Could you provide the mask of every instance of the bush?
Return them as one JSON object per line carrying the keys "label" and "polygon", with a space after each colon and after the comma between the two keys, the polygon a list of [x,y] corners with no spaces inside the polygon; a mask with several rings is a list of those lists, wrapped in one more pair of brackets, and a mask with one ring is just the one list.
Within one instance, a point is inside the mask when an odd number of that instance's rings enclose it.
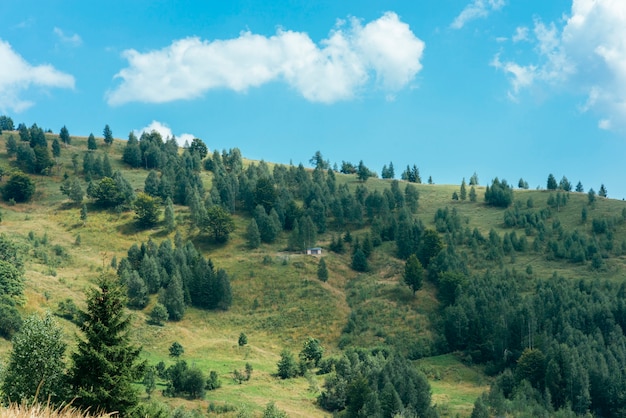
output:
{"label": "bush", "polygon": [[33,181],[25,174],[21,172],[14,172],[9,179],[3,189],[3,196],[4,200],[8,201],[12,200],[18,203],[26,202],[30,200],[34,194],[36,189]]}

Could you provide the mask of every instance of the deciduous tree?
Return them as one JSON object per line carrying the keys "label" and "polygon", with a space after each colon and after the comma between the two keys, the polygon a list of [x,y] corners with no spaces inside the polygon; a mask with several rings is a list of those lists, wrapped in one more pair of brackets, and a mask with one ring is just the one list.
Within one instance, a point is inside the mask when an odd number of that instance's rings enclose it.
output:
{"label": "deciduous tree", "polygon": [[34,401],[44,404],[50,400],[54,405],[64,400],[66,394],[65,379],[65,355],[66,345],[63,341],[63,332],[49,312],[42,317],[33,314],[25,320],[21,329],[13,338],[12,342],[13,346],[9,357],[9,361],[3,377],[1,388],[2,399],[5,401],[30,403]]}
{"label": "deciduous tree", "polygon": [[409,286],[415,295],[416,291],[421,289],[423,280],[424,273],[424,269],[416,255],[412,254],[406,262],[405,267],[403,278],[405,283]]}

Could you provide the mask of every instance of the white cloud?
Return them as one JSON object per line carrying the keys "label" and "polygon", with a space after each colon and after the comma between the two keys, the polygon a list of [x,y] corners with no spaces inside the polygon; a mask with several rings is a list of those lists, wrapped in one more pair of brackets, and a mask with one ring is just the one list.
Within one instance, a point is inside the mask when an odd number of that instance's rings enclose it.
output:
{"label": "white cloud", "polygon": [[474,0],[466,6],[450,25],[454,29],[460,29],[467,23],[472,20],[487,17],[490,12],[500,10],[505,4],[505,0]]}
{"label": "white cloud", "polygon": [[528,27],[517,27],[515,33],[512,38],[512,41],[515,42],[527,41],[529,39],[528,36],[529,31]]}
{"label": "white cloud", "polygon": [[[619,0],[572,0],[571,15],[560,22],[546,24],[539,19],[535,21],[532,36],[528,35],[528,40],[533,43],[535,52],[535,62],[524,64],[509,62],[496,67],[508,74],[515,94],[523,88],[539,83],[572,93],[585,96],[584,104],[578,107],[583,113],[591,110],[609,117],[601,119],[598,125],[600,129],[613,129],[617,123],[626,126],[626,103],[626,34],[626,2]],[[534,75],[528,84],[520,83],[518,76],[507,70],[507,64],[509,69],[515,66],[528,69],[534,68]],[[493,60],[500,62],[500,53]]]}
{"label": "white cloud", "polygon": [[[139,138],[144,133],[150,133],[154,131],[158,132],[161,136],[164,141],[165,141],[175,136],[174,135],[171,129],[168,125],[158,121],[153,120],[150,124],[140,129],[133,131],[135,135]],[[184,146],[186,141],[189,145],[195,137],[193,134],[185,133],[176,136],[176,141],[179,146]]]}
{"label": "white cloud", "polygon": [[53,28],[53,33],[58,37],[61,42],[70,46],[75,47],[82,45],[82,38],[77,34],[69,35],[65,34],[63,30],[57,27]]}
{"label": "white cloud", "polygon": [[34,86],[42,87],[73,88],[75,83],[73,76],[62,72],[49,65],[40,65],[34,66],[30,64],[14,51],[9,43],[0,39],[0,83],[0,110],[5,111],[10,109],[16,112],[22,111],[32,106],[34,103],[21,97],[23,92]]}
{"label": "white cloud", "polygon": [[611,120],[607,119],[601,119],[598,124],[599,129],[606,130],[610,130],[612,126]]}
{"label": "white cloud", "polygon": [[306,33],[279,29],[275,35],[268,37],[245,32],[235,39],[206,41],[193,37],[181,39],[162,49],[142,53],[132,49],[123,53],[129,64],[115,76],[121,83],[107,93],[108,104],[119,105],[133,101],[159,103],[200,97],[211,89],[224,88],[240,92],[274,81],[285,82],[309,101],[328,103],[351,99],[374,78],[376,86],[388,93],[393,93],[407,86],[422,68],[421,59],[425,45],[395,13],[387,12],[382,17],[363,26],[359,20],[352,18],[347,22],[339,21],[328,37],[316,45]]}

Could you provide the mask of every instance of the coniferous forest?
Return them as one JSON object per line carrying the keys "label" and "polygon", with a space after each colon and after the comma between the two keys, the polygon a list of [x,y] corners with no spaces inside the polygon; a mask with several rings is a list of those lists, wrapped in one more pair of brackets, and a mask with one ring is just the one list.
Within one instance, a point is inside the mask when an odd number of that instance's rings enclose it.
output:
{"label": "coniferous forest", "polygon": [[[480,183],[477,173],[459,173],[458,185],[423,184],[418,162],[397,174],[391,161],[378,172],[363,162],[328,162],[318,150],[306,164],[280,164],[246,159],[238,148],[219,149],[220,144],[196,138],[183,146],[154,132],[117,139],[107,124],[100,135],[73,136],[66,125],[56,132],[1,116],[0,121],[0,337],[0,398],[3,405],[36,402],[60,408],[69,403],[80,410],[118,413],[122,416],[255,416],[426,417],[447,416],[620,417],[626,415],[626,203],[610,199],[604,185],[594,188],[546,173],[546,185],[531,190],[522,177],[515,185],[499,177]],[[321,248],[321,255],[306,255],[311,248]]]}

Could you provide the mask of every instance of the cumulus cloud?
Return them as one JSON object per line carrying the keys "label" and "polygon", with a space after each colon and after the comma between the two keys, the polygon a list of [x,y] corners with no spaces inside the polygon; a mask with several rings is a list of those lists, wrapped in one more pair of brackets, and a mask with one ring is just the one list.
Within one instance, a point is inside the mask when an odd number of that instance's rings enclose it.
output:
{"label": "cumulus cloud", "polygon": [[82,38],[77,34],[67,35],[61,28],[55,27],[52,32],[59,38],[59,40],[63,43],[73,47],[79,47],[82,43]]}
{"label": "cumulus cloud", "polygon": [[[501,54],[497,55],[491,65],[507,74],[510,78],[513,93],[537,83],[554,86],[558,89],[585,96],[584,104],[579,107],[582,112],[593,110],[603,116],[598,125],[602,129],[613,129],[618,121],[626,120],[626,41],[626,2],[619,0],[573,0],[570,15],[561,22],[547,24],[538,19],[534,23],[533,33],[528,40],[534,44],[535,62],[522,64],[513,61],[502,63],[500,59]],[[527,70],[532,76],[529,83],[524,83],[519,75],[506,69],[518,66]]]}
{"label": "cumulus cloud", "polygon": [[512,41],[515,42],[528,41],[529,29],[528,27],[517,27],[515,33],[512,38]]}
{"label": "cumulus cloud", "polygon": [[473,20],[486,17],[493,11],[500,10],[505,4],[505,0],[474,0],[466,6],[450,25],[454,29],[460,29],[467,23]]}
{"label": "cumulus cloud", "polygon": [[33,86],[41,87],[74,88],[75,82],[73,76],[62,72],[49,65],[40,65],[34,66],[30,64],[14,51],[9,43],[0,39],[0,83],[0,110],[4,111],[11,110],[18,112],[22,111],[33,105],[33,102],[22,98],[22,94]]}
{"label": "cumulus cloud", "polygon": [[[143,133],[150,133],[154,131],[158,132],[161,136],[164,141],[174,137],[174,135],[171,129],[168,125],[158,121],[153,120],[150,124],[140,129],[134,130],[133,131],[136,136],[140,138]],[[196,137],[192,134],[186,133],[182,133],[182,134],[175,136],[176,141],[179,146],[183,147],[187,141],[188,145]]]}
{"label": "cumulus cloud", "polygon": [[275,35],[269,37],[246,32],[233,39],[208,41],[193,37],[181,39],[162,49],[142,53],[132,49],[123,52],[123,57],[128,60],[128,66],[117,73],[115,78],[121,82],[107,94],[108,104],[119,105],[134,101],[156,103],[198,98],[210,90],[220,88],[243,92],[270,82],[279,81],[286,83],[309,101],[327,103],[351,99],[369,84],[374,84],[388,93],[394,93],[408,85],[422,68],[421,60],[425,43],[415,36],[407,24],[402,22],[395,13],[387,12],[380,18],[364,25],[356,18],[339,22],[326,39],[317,44],[305,33],[279,29]]}

